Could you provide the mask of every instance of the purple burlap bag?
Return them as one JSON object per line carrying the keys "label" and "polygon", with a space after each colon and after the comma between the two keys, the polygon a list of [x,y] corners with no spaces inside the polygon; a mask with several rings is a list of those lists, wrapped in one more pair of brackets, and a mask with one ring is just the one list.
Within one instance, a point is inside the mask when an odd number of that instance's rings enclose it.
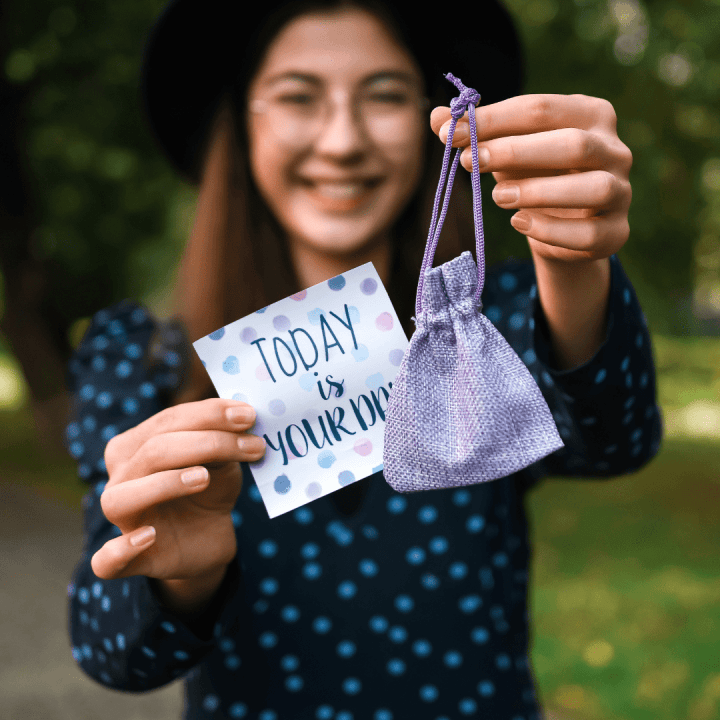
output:
{"label": "purple burlap bag", "polygon": [[[462,93],[451,101],[452,120],[448,134],[443,166],[416,296],[415,331],[406,350],[389,397],[384,438],[383,475],[398,493],[465,486],[505,477],[528,466],[564,446],[551,413],[529,370],[482,311],[480,299],[485,279],[484,247],[475,119],[475,106],[481,98],[475,90],[465,87],[460,80],[449,74],[445,75]],[[467,108],[469,114],[473,169],[471,173],[478,266],[468,251],[440,267],[431,268],[462,148],[458,148],[451,169],[440,218],[435,228],[441,192],[446,180],[455,125]]]}

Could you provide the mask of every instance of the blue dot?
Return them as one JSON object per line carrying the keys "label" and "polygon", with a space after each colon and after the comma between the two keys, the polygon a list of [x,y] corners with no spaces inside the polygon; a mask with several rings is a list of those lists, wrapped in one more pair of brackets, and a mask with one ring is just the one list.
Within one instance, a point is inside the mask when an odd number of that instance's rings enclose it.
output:
{"label": "blue dot", "polygon": [[85,384],[81,389],[79,394],[82,399],[86,401],[92,399],[95,395],[95,387],[89,384]]}
{"label": "blue dot", "polygon": [[268,539],[261,542],[258,549],[260,554],[265,557],[272,557],[276,555],[278,551],[278,546],[276,542],[270,539]]}
{"label": "blue dot", "polygon": [[260,588],[263,593],[267,595],[272,595],[276,593],[279,587],[278,581],[275,578],[269,577],[262,580],[260,584]]}
{"label": "blue dot", "polygon": [[276,478],[273,484],[274,490],[279,494],[286,494],[291,488],[291,483],[287,475],[283,474]]}
{"label": "blue dot", "polygon": [[190,658],[187,652],[180,650],[176,650],[173,654],[175,658],[181,661],[186,661]]}
{"label": "blue dot", "polygon": [[607,374],[605,369],[601,368],[596,375],[594,382],[597,384],[601,383],[605,378]]}
{"label": "blue dot", "polygon": [[496,325],[500,320],[502,316],[501,309],[497,306],[493,305],[487,307],[484,314],[492,323]]}
{"label": "blue dot", "polygon": [[219,648],[220,646],[221,651],[227,653],[232,651],[235,647],[234,641],[230,638],[222,638],[219,643]]}
{"label": "blue dot", "polygon": [[369,559],[365,559],[359,562],[359,569],[361,573],[367,577],[374,577],[378,572],[378,565],[373,560]]}
{"label": "blue dot", "polygon": [[489,614],[492,619],[497,620],[503,617],[504,613],[504,608],[500,605],[496,605],[490,608]]}
{"label": "blue dot", "polygon": [[278,641],[278,636],[272,632],[268,631],[260,634],[259,641],[260,645],[266,648],[270,648],[275,646]]}
{"label": "blue dot", "polygon": [[471,515],[466,522],[466,527],[467,531],[471,533],[475,533],[479,532],[483,529],[485,525],[485,521],[483,517],[479,515]]}
{"label": "blue dot", "polygon": [[355,695],[359,693],[361,689],[361,681],[357,678],[351,677],[344,680],[342,685],[344,692],[351,695]]}
{"label": "blue dot", "polygon": [[146,646],[142,646],[140,651],[148,657],[152,659],[156,658],[156,653],[150,648]]}
{"label": "blue dot", "polygon": [[104,638],[103,640],[103,644],[105,648],[109,653],[113,652],[113,648],[112,641],[108,638]]}
{"label": "blue dot", "polygon": [[640,379],[639,384],[641,388],[645,388],[647,386],[648,382],[649,376],[647,372],[643,372],[640,377]]}
{"label": "blue dot", "polygon": [[217,710],[220,704],[220,700],[217,695],[206,695],[202,703],[203,709],[209,712],[214,712],[212,711]]}
{"label": "blue dot", "polygon": [[91,360],[90,367],[96,372],[103,372],[107,363],[105,362],[105,358],[101,355],[97,355]]}
{"label": "blue dot", "polygon": [[332,720],[334,713],[335,715],[333,708],[328,705],[322,705],[317,708],[316,713],[316,720]]}
{"label": "blue dot", "polygon": [[393,720],[393,715],[391,711],[387,709],[379,709],[375,711],[373,716],[373,720]]}
{"label": "blue dot", "polygon": [[431,505],[426,505],[419,510],[418,515],[418,520],[423,523],[428,524],[433,522],[436,520],[438,513],[437,509]]}
{"label": "blue dot", "polygon": [[113,425],[108,425],[102,429],[101,434],[102,439],[107,442],[112,438],[118,434],[117,426]]}
{"label": "blue dot", "polygon": [[237,702],[230,706],[229,710],[229,714],[231,718],[242,718],[246,717],[248,708],[246,704],[241,702]]}
{"label": "blue dot", "polygon": [[313,521],[314,516],[311,509],[305,507],[301,507],[294,512],[294,516],[297,522],[303,525],[306,525]]}
{"label": "blue dot", "polygon": [[108,612],[110,609],[111,605],[111,601],[109,596],[104,596],[101,601],[101,607],[103,611]]}
{"label": "blue dot", "polygon": [[298,620],[300,616],[300,611],[297,607],[292,605],[288,605],[282,609],[281,614],[282,618],[287,622],[294,622]]}
{"label": "blue dot", "polygon": [[301,554],[304,559],[309,560],[313,559],[319,555],[320,549],[319,545],[313,542],[307,542],[301,549]]}
{"label": "blue dot", "polygon": [[102,350],[106,349],[109,345],[109,339],[103,335],[99,335],[93,339],[92,345],[95,350]]}
{"label": "blue dot", "polygon": [[132,364],[126,360],[121,360],[116,366],[115,370],[115,374],[120,378],[125,378],[129,377],[132,372]]}
{"label": "blue dot", "polygon": [[631,442],[637,442],[640,438],[641,437],[643,432],[641,428],[636,428],[638,429],[634,430],[630,437]]}
{"label": "blue dot", "polygon": [[351,484],[355,482],[355,478],[354,473],[348,470],[344,470],[338,474],[338,478],[340,485],[344,487]]}
{"label": "blue dot", "polygon": [[483,645],[487,642],[490,635],[486,628],[473,628],[471,634],[470,632],[470,637],[474,643],[476,643],[479,645]]}
{"label": "blue dot", "polygon": [[242,523],[242,515],[236,510],[232,510],[231,512],[231,516],[234,527],[239,527]]}
{"label": "blue dot", "polygon": [[511,666],[511,661],[510,656],[504,653],[496,656],[496,663],[497,667],[501,670],[508,670]]}
{"label": "blue dot", "polygon": [[441,554],[447,551],[449,546],[448,540],[445,537],[439,536],[432,539],[429,544],[430,551],[436,554]]}
{"label": "blue dot", "polygon": [[389,660],[386,667],[389,674],[393,675],[398,676],[404,673],[406,669],[406,664],[402,660],[397,658],[392,658],[394,659]]}
{"label": "blue dot", "polygon": [[455,651],[448,651],[443,658],[444,663],[449,667],[454,668],[459,667],[462,663],[462,656],[459,652]]}
{"label": "blue dot", "polygon": [[467,565],[463,562],[454,562],[449,568],[449,572],[450,576],[454,579],[462,579],[467,576],[468,570]]}
{"label": "blue dot", "polygon": [[80,426],[76,423],[70,423],[66,428],[66,437],[69,439],[73,439],[77,437],[80,433]]}
{"label": "blue dot", "polygon": [[424,562],[426,556],[425,552],[422,548],[418,547],[413,547],[408,550],[406,554],[406,558],[407,562],[413,565],[418,565]]}
{"label": "blue dot", "polygon": [[405,613],[409,612],[413,609],[414,605],[414,600],[408,595],[402,595],[396,596],[394,603],[395,607],[401,612]]}
{"label": "blue dot", "polygon": [[525,321],[525,316],[524,312],[519,311],[512,314],[508,320],[508,323],[511,329],[516,331],[520,329],[524,325]]}
{"label": "blue dot", "polygon": [[387,505],[387,509],[390,513],[397,514],[401,513],[405,510],[407,505],[407,501],[404,497],[398,496],[393,496],[388,500]]}
{"label": "blue dot", "polygon": [[124,334],[125,330],[122,323],[116,319],[110,322],[108,326],[108,333],[114,336],[118,336]]}
{"label": "blue dot", "polygon": [[420,688],[419,694],[422,700],[426,702],[431,702],[436,700],[438,696],[438,690],[436,686],[432,685],[425,685]]}
{"label": "blue dot", "polygon": [[296,692],[302,689],[304,683],[303,679],[299,676],[295,675],[291,675],[286,679],[285,684],[286,688],[291,692]]}
{"label": "blue dot", "polygon": [[84,428],[88,432],[93,432],[97,426],[97,422],[95,417],[91,415],[86,415],[82,422]]}
{"label": "blue dot", "polygon": [[260,599],[254,603],[253,607],[253,611],[257,614],[262,614],[269,608],[269,604],[266,600]]}
{"label": "blue dot", "polygon": [[484,697],[489,697],[493,695],[495,691],[495,686],[490,680],[486,680],[479,683],[477,689],[480,695]]}
{"label": "blue dot", "polygon": [[498,567],[505,567],[508,565],[509,559],[506,553],[500,552],[494,555],[492,559],[493,564]]}
{"label": "blue dot", "polygon": [[143,397],[148,398],[153,398],[156,394],[156,389],[154,385],[150,382],[145,382],[140,386],[139,390],[139,394]]}
{"label": "blue dot", "polygon": [[208,336],[211,339],[216,341],[221,339],[224,335],[225,333],[225,329],[224,327],[210,333]]}
{"label": "blue dot", "polygon": [[461,611],[468,614],[473,612],[479,608],[482,604],[482,601],[479,595],[473,594],[460,598],[458,604]]}
{"label": "blue dot", "polygon": [[630,357],[626,356],[623,360],[621,364],[620,368],[622,372],[626,372],[629,366],[630,361]]}
{"label": "blue dot", "polygon": [[427,589],[433,590],[438,588],[440,584],[440,580],[434,575],[430,573],[427,573],[422,576],[421,581],[422,585]]}
{"label": "blue dot", "polygon": [[426,657],[432,652],[432,647],[429,641],[423,639],[413,642],[412,648],[416,655],[420,657]]}
{"label": "blue dot", "polygon": [[90,598],[90,594],[88,589],[84,587],[81,587],[78,592],[78,596],[79,600],[82,604],[87,604]]}
{"label": "blue dot", "polygon": [[517,286],[517,279],[513,273],[505,272],[500,275],[499,280],[500,287],[505,291],[510,292],[514,290]]}
{"label": "blue dot", "polygon": [[367,538],[370,539],[376,539],[379,535],[377,530],[374,526],[366,525],[362,528],[363,535]]}
{"label": "blue dot", "polygon": [[339,276],[334,277],[327,281],[328,287],[332,290],[337,291],[341,290],[346,286],[346,282],[345,278],[341,275],[337,275]]}
{"label": "blue dot", "polygon": [[99,407],[104,408],[110,407],[113,401],[113,397],[111,393],[107,391],[103,391],[98,395],[96,399],[96,403]]}
{"label": "blue dot", "polygon": [[342,657],[350,657],[354,655],[356,651],[356,645],[351,641],[347,640],[339,643],[336,649],[337,653]]}
{"label": "blue dot", "polygon": [[296,670],[299,666],[299,660],[297,656],[290,654],[284,656],[281,660],[281,665],[284,670],[288,672],[292,672]]}
{"label": "blue dot", "polygon": [[116,634],[116,639],[115,643],[118,649],[120,650],[124,650],[125,648],[125,638],[124,634],[120,633]]}
{"label": "blue dot", "polygon": [[85,451],[85,447],[83,443],[79,441],[74,441],[70,446],[69,450],[71,455],[76,459],[83,455]]}
{"label": "blue dot", "polygon": [[404,627],[400,626],[392,626],[389,630],[388,635],[392,642],[398,643],[402,643],[406,641],[408,635],[407,631]]}
{"label": "blue dot", "polygon": [[631,301],[631,296],[630,292],[628,288],[625,288],[623,294],[624,305],[629,305]]}
{"label": "blue dot", "polygon": [[304,565],[302,571],[304,577],[309,580],[317,579],[321,575],[322,571],[322,567],[318,563],[314,562],[309,562]]}
{"label": "blue dot", "polygon": [[352,581],[348,580],[341,583],[338,587],[337,592],[338,596],[344,599],[349,599],[355,596],[357,589],[356,584]]}
{"label": "blue dot", "polygon": [[554,382],[550,375],[544,370],[541,372],[541,376],[545,384],[551,387],[554,385]]}
{"label": "blue dot", "polygon": [[381,616],[374,616],[369,620],[369,625],[372,630],[377,633],[382,633],[386,631],[388,627],[388,621],[385,617]]}
{"label": "blue dot", "polygon": [[460,701],[458,705],[459,710],[462,714],[469,715],[475,713],[477,710],[477,705],[476,701],[470,698],[465,698]]}
{"label": "blue dot", "polygon": [[338,712],[335,718],[335,720],[354,720],[354,716],[353,715],[350,711],[343,710]]}
{"label": "blue dot", "polygon": [[471,498],[470,492],[465,489],[460,489],[453,492],[452,500],[455,505],[460,507],[465,506],[470,502]]}
{"label": "blue dot", "polygon": [[535,351],[533,349],[529,349],[521,356],[526,365],[530,365],[536,362],[537,358]]}
{"label": "blue dot", "polygon": [[139,402],[134,398],[129,397],[122,400],[122,408],[124,413],[128,415],[136,414],[139,408]]}
{"label": "blue dot", "polygon": [[325,634],[331,629],[332,625],[331,621],[329,618],[322,616],[316,618],[313,622],[313,627],[314,631],[320,634]]}
{"label": "blue dot", "polygon": [[125,346],[124,352],[127,357],[131,359],[139,359],[142,355],[142,349],[138,343],[132,343]]}

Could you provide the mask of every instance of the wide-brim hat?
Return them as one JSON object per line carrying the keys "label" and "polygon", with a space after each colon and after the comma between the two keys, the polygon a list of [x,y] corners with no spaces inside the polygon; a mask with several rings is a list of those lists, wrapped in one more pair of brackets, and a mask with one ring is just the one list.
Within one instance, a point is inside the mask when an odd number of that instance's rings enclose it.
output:
{"label": "wide-brim hat", "polygon": [[[152,133],[176,170],[187,181],[197,185],[210,126],[222,96],[227,90],[240,103],[269,41],[304,2],[265,0],[258,2],[231,2],[227,0],[170,0],[150,31],[142,62],[140,89],[142,102]],[[385,10],[422,69],[431,106],[448,105],[458,92],[443,76],[449,72],[480,93],[483,106],[523,93],[524,81],[524,55],[515,25],[507,9],[497,0],[466,1],[454,2],[433,12],[421,10],[415,1],[363,2],[363,6]],[[315,2],[312,11],[331,9],[335,2]]]}

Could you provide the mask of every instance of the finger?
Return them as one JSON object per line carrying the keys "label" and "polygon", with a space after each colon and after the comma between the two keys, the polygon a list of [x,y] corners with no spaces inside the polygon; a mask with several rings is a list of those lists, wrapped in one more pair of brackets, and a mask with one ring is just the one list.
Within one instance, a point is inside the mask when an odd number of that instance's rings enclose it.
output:
{"label": "finger", "polygon": [[[600,135],[575,128],[565,128],[526,136],[513,136],[487,141],[477,146],[481,172],[546,169],[567,170],[571,169],[588,170],[613,167],[616,159]],[[467,147],[461,154],[460,162],[466,170],[472,171],[472,157],[471,148]],[[486,161],[483,161],[483,150],[488,153]]]}
{"label": "finger", "polygon": [[[211,398],[203,401],[187,403],[169,407],[154,415],[123,433],[112,438],[106,447],[105,460],[108,471],[111,475],[118,464],[126,462],[152,437],[160,434],[180,431],[205,430],[245,431],[253,426],[256,415],[254,409],[249,404],[239,401],[216,398]],[[227,413],[237,413],[233,418]]]}
{"label": "finger", "polygon": [[202,491],[209,485],[209,472],[206,467],[197,466],[176,470],[172,470],[155,473],[151,475],[105,487],[100,499],[102,509],[106,518],[115,525],[121,526],[132,523],[133,518],[155,506],[173,499]]}
{"label": "finger", "polygon": [[228,462],[253,462],[259,460],[265,452],[265,442],[263,438],[243,432],[203,431],[180,431],[151,436],[118,471],[119,483],[164,471],[208,464]]}
{"label": "finger", "polygon": [[133,574],[141,574],[136,572],[129,572],[131,563],[155,543],[156,535],[154,527],[143,527],[129,534],[123,534],[108,541],[93,556],[91,560],[91,566],[94,573],[99,579],[110,579],[127,577]]}
{"label": "finger", "polygon": [[566,175],[499,182],[492,191],[493,199],[500,207],[511,209],[516,208],[588,208],[594,211],[629,207],[631,194],[630,184],[605,171],[590,171]]}
{"label": "finger", "polygon": [[[619,251],[629,238],[629,228],[627,220],[627,213],[620,211],[599,216],[580,218],[555,217],[541,211],[532,211],[524,210],[510,218],[514,228],[523,234],[550,246],[586,253],[588,259],[607,257]],[[522,228],[519,221],[523,222]]]}

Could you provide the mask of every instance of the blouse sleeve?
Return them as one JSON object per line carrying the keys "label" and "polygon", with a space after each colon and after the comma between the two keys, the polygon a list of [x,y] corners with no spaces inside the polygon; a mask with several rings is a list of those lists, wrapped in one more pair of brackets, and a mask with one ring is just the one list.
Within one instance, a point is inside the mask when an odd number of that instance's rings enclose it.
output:
{"label": "blouse sleeve", "polygon": [[593,357],[576,368],[560,370],[554,365],[549,330],[538,295],[534,265],[531,261],[510,260],[499,264],[489,273],[483,293],[484,312],[527,366],[540,389],[552,413],[565,446],[530,466],[520,474],[526,490],[545,476],[599,478],[609,478],[638,471],[657,454],[662,440],[662,416],[657,401],[655,364],[647,324],[633,287],[615,254],[610,257],[611,283],[606,338]]}
{"label": "blouse sleeve", "polygon": [[69,585],[69,631],[74,659],[87,675],[106,687],[133,692],[142,692],[164,686],[191,670],[212,650],[221,636],[236,634],[243,580],[237,556],[231,564],[213,606],[209,607],[201,624],[190,626],[162,606],[146,576],[133,576],[125,579],[103,580],[93,574],[90,561],[94,553],[121,531],[104,517],[99,500],[108,478],[103,456],[106,444],[115,435],[133,427],[168,406],[172,394],[180,384],[188,346],[179,322],[159,323],[141,306],[125,300],[96,314],[67,368],[66,381],[72,396],[72,408],[66,432],[66,447],[78,464],[79,478],[90,486],[84,498],[84,548]]}

